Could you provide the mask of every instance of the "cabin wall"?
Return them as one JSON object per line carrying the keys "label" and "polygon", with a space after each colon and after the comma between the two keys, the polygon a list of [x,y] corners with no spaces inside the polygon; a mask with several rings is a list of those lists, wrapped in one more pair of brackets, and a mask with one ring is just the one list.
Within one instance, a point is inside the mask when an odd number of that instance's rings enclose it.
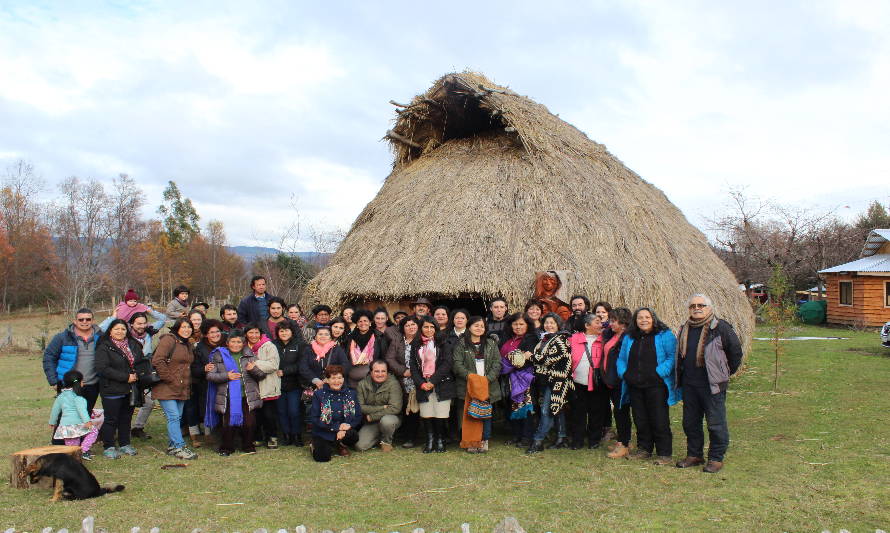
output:
{"label": "cabin wall", "polygon": [[[890,282],[890,275],[882,276],[865,276],[853,274],[826,274],[827,316],[827,323],[872,327],[881,326],[890,320],[890,306],[887,306],[885,283]],[[840,305],[840,281],[852,281],[852,305]]]}

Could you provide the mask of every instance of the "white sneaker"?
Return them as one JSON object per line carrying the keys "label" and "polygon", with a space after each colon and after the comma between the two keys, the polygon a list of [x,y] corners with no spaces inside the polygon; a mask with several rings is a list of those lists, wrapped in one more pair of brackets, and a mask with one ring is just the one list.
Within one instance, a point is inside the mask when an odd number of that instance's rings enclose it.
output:
{"label": "white sneaker", "polygon": [[178,448],[173,450],[172,455],[177,458],[187,460],[191,460],[197,458],[198,456],[197,454],[186,447],[181,447],[183,448]]}

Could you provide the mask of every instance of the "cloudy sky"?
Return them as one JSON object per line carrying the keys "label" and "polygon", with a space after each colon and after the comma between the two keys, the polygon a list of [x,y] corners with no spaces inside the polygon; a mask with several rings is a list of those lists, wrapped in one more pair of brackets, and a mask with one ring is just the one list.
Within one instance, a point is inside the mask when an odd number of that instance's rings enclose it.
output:
{"label": "cloudy sky", "polygon": [[134,177],[144,189],[153,215],[167,180],[174,180],[195,203],[203,220],[223,219],[232,244],[277,245],[282,229],[299,215],[302,226],[347,227],[379,188],[390,169],[391,155],[381,138],[395,116],[388,100],[407,101],[444,73],[469,68],[536,100],[604,145],[632,169],[657,186],[700,228],[732,187],[747,187],[750,194],[852,216],[874,199],[890,203],[890,7],[887,1],[609,2],[319,2],[3,2],[0,11],[0,167],[20,158],[33,162],[46,184],[48,198],[59,181],[72,175],[109,181],[121,172]]}

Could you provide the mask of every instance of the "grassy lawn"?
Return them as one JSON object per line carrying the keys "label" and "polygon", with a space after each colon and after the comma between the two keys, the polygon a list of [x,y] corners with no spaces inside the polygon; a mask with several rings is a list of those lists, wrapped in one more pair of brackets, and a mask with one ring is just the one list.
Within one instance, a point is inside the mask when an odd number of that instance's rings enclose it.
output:
{"label": "grassy lawn", "polygon": [[[549,451],[531,458],[503,445],[499,435],[489,455],[472,455],[452,450],[445,454],[424,455],[415,449],[384,455],[377,450],[315,465],[305,449],[262,450],[256,455],[221,458],[206,449],[185,469],[161,470],[162,465],[176,462],[159,452],[165,445],[162,413],[155,411],[150,422],[151,447],[137,441],[139,456],[113,461],[98,458],[88,465],[102,483],[125,483],[125,492],[82,502],[48,503],[49,491],[0,489],[0,528],[39,532],[44,526],[76,528],[83,516],[94,515],[98,526],[114,532],[159,525],[164,531],[276,529],[304,524],[314,531],[355,527],[359,531],[459,530],[462,522],[470,522],[473,531],[487,531],[504,516],[515,516],[527,531],[577,532],[606,530],[811,531],[833,530],[868,531],[890,528],[890,427],[887,423],[890,409],[890,351],[880,347],[877,334],[803,326],[791,334],[851,337],[847,340],[788,342],[778,394],[772,393],[772,359],[767,342],[755,342],[745,373],[731,383],[728,404],[732,441],[723,472],[713,475],[638,462],[608,460],[602,451]],[[0,455],[47,443],[47,421],[52,395],[42,376],[40,359],[33,349],[0,351],[0,403],[7,407],[0,414]],[[675,458],[685,455],[685,440],[680,424],[681,406],[672,407]]]}

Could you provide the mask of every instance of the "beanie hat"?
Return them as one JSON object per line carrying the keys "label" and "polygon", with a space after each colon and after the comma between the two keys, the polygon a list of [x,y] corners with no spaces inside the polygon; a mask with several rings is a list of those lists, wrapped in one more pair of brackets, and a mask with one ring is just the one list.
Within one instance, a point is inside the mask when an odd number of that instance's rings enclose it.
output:
{"label": "beanie hat", "polygon": [[135,300],[139,300],[140,298],[139,296],[134,289],[128,289],[123,299],[126,303],[126,301]]}

